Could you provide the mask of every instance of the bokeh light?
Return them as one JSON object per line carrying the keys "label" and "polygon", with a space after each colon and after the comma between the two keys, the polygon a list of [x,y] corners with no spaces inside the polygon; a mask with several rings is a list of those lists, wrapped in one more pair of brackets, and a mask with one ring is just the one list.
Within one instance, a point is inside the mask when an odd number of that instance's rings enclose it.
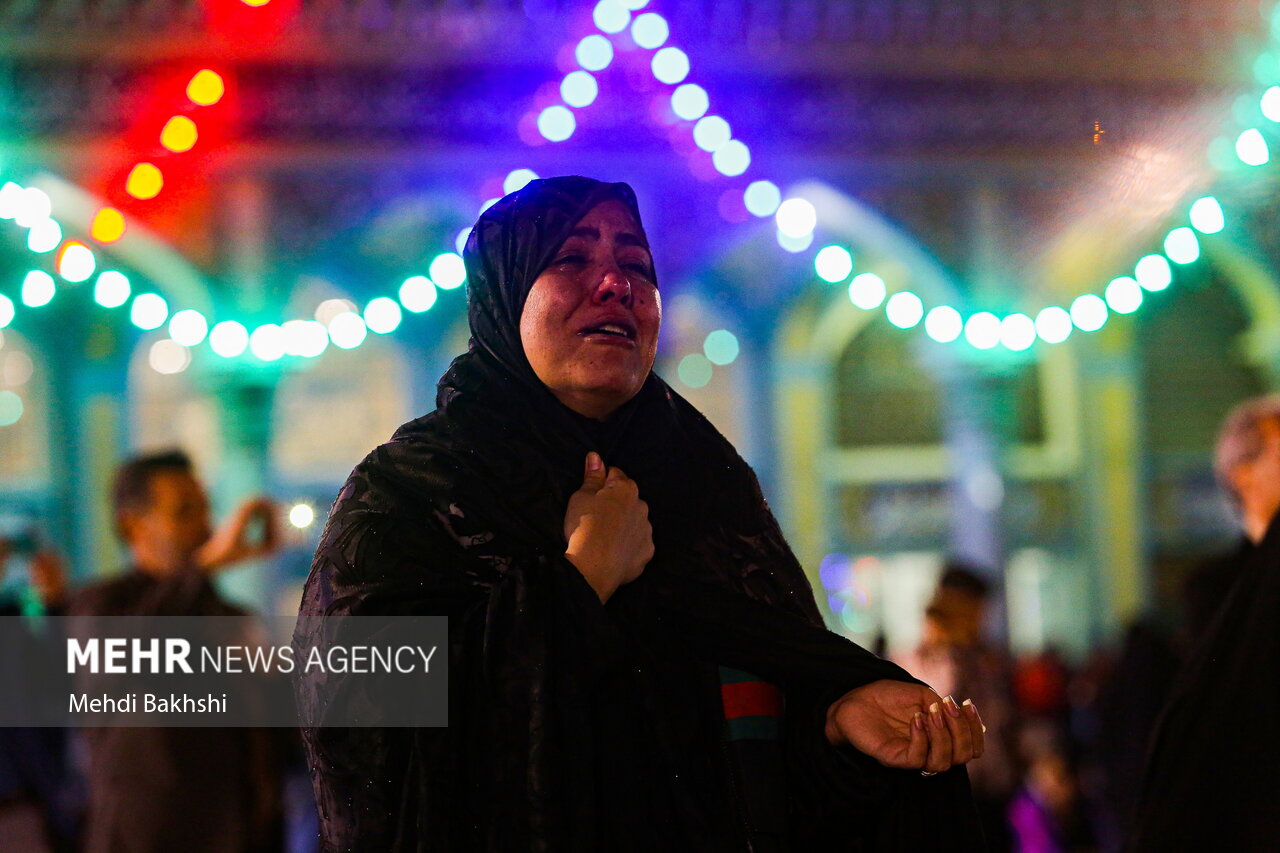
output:
{"label": "bokeh light", "polygon": [[285,353],[284,338],[281,327],[276,324],[269,323],[261,325],[254,329],[249,338],[249,349],[254,356],[263,362],[273,362],[282,358]]}
{"label": "bokeh light", "polygon": [[1000,343],[1009,350],[1016,352],[1026,351],[1035,341],[1037,334],[1034,321],[1028,315],[1021,313],[1013,313],[1001,319],[1000,338]]}
{"label": "bokeh light", "polygon": [[168,319],[169,311],[167,303],[160,295],[153,293],[143,293],[135,297],[132,303],[130,311],[130,318],[132,323],[139,328],[148,331],[159,328]]}
{"label": "bokeh light", "polygon": [[1193,230],[1188,227],[1179,227],[1170,231],[1166,237],[1164,243],[1165,254],[1170,260],[1183,265],[1195,262],[1200,257],[1200,249],[1198,240]]}
{"label": "bokeh light", "polygon": [[148,200],[157,196],[163,187],[163,176],[161,172],[154,164],[147,162],[142,162],[135,165],[126,179],[126,191],[132,196],[140,200]]}
{"label": "bokeh light", "polygon": [[27,236],[27,248],[34,253],[43,254],[53,251],[62,243],[63,232],[58,222],[51,218],[46,217],[32,224]]}
{"label": "bokeh light", "polygon": [[[599,93],[599,87],[595,77],[585,70],[577,70],[567,74],[561,84],[560,90],[562,99],[570,106],[580,108],[588,106],[595,101]],[[515,190],[506,190],[510,192]]]}
{"label": "bokeh light", "polygon": [[94,292],[95,302],[105,308],[114,308],[119,307],[127,302],[131,293],[131,287],[128,278],[122,273],[112,270],[107,270],[100,273],[95,283]]}
{"label": "bokeh light", "polygon": [[363,319],[356,312],[345,312],[334,317],[328,325],[329,336],[334,346],[346,350],[354,349],[364,342],[367,336],[367,327]]}
{"label": "bokeh light", "polygon": [[638,46],[647,49],[656,49],[666,42],[670,34],[669,26],[665,18],[658,14],[650,12],[639,15],[631,25],[631,36]]}
{"label": "bokeh light", "polygon": [[677,376],[683,384],[690,388],[701,388],[709,383],[713,374],[712,363],[701,353],[692,353],[682,358],[677,367]]}
{"label": "bokeh light", "polygon": [[465,264],[461,256],[455,253],[443,253],[432,260],[428,273],[431,280],[439,287],[445,289],[456,289],[466,282],[466,273]]}
{"label": "bokeh light", "polygon": [[20,420],[24,412],[24,406],[21,397],[15,392],[3,389],[0,393],[0,427],[11,426]]}
{"label": "bokeh light", "polygon": [[692,121],[696,120],[703,116],[709,108],[709,97],[705,89],[696,84],[686,83],[677,87],[672,94],[671,99],[672,110],[681,119]]}
{"label": "bokeh light", "polygon": [[844,590],[853,580],[852,565],[847,555],[840,553],[832,553],[823,557],[819,565],[819,573],[820,581],[826,591],[837,592]]}
{"label": "bokeh light", "polygon": [[599,71],[605,69],[613,61],[614,51],[611,42],[604,36],[597,34],[592,34],[582,39],[575,49],[575,57],[579,65],[587,71]]}
{"label": "bokeh light", "polygon": [[398,297],[401,304],[406,310],[415,313],[422,313],[433,307],[437,300],[437,288],[427,277],[419,275],[407,278],[399,288]]}
{"label": "bokeh light", "polygon": [[1062,343],[1071,335],[1074,325],[1071,316],[1067,310],[1059,306],[1050,306],[1041,310],[1037,315],[1035,322],[1036,333],[1045,343],[1055,344]]}
{"label": "bokeh light", "polygon": [[174,341],[169,339],[161,339],[152,344],[148,353],[148,363],[158,373],[168,375],[180,373],[186,370],[191,363],[192,357],[190,350]]}
{"label": "bokeh light", "polygon": [[56,287],[53,277],[43,270],[33,270],[28,272],[24,278],[21,288],[21,300],[24,305],[32,308],[43,307],[53,300],[56,291]]}
{"label": "bokeh light", "polygon": [[618,0],[600,0],[593,10],[593,20],[597,28],[605,33],[616,34],[627,28],[631,18],[631,12]]}
{"label": "bokeh light", "polygon": [[218,355],[225,358],[232,358],[237,357],[244,353],[249,343],[249,333],[245,326],[235,320],[228,320],[217,323],[211,330],[209,336],[209,343],[212,350]]}
{"label": "bokeh light", "polygon": [[923,303],[919,296],[910,291],[900,291],[889,298],[885,306],[886,318],[895,326],[902,329],[908,329],[917,325],[924,316],[924,308]]}
{"label": "bokeh light", "polygon": [[305,358],[313,358],[323,354],[329,343],[329,334],[325,326],[318,321],[296,319],[285,322],[281,328],[281,333],[285,354]]}
{"label": "bokeh light", "polygon": [[23,188],[15,182],[9,181],[0,186],[0,219],[12,220],[16,218],[25,206],[25,194]]}
{"label": "bokeh light", "polygon": [[689,75],[690,65],[688,57],[682,50],[674,47],[664,47],[657,51],[654,56],[651,65],[653,76],[661,82],[672,85],[680,83]]}
{"label": "bokeh light", "polygon": [[713,156],[713,164],[720,173],[729,177],[735,177],[745,173],[751,162],[749,148],[739,140],[729,140],[714,151]]}
{"label": "bokeh light", "polygon": [[295,504],[291,507],[288,515],[290,524],[294,527],[300,529],[304,529],[311,526],[314,522],[315,518],[315,511],[309,504],[299,502]]}
{"label": "bokeh light", "polygon": [[554,142],[561,142],[570,138],[576,127],[576,120],[571,110],[561,105],[554,105],[544,109],[538,116],[537,125],[540,133],[548,140]]}
{"label": "bokeh light", "polygon": [[1114,279],[1108,284],[1104,292],[1105,301],[1111,311],[1121,314],[1128,314],[1138,310],[1142,303],[1143,295],[1142,288],[1133,277],[1122,276]]}
{"label": "bokeh light", "polygon": [[1149,254],[1140,259],[1135,265],[1135,276],[1139,284],[1148,291],[1160,291],[1165,289],[1172,283],[1172,269],[1168,261],[1163,255],[1155,254]]}
{"label": "bokeh light", "polygon": [[29,228],[41,221],[49,219],[52,214],[52,204],[48,195],[43,191],[34,187],[28,187],[20,190],[20,194],[16,198],[13,220],[21,227]]}
{"label": "bokeh light", "polygon": [[1190,208],[1189,216],[1192,226],[1203,234],[1213,234],[1221,232],[1225,226],[1225,214],[1219,202],[1213,196],[1206,196],[1196,201]]}
{"label": "bokeh light", "polygon": [[111,243],[121,239],[126,229],[126,224],[122,213],[117,209],[110,207],[104,207],[96,213],[91,226],[91,235],[94,240],[103,243]]}
{"label": "bokeh light", "polygon": [[872,310],[877,308],[884,302],[887,290],[885,283],[882,278],[874,273],[867,272],[858,275],[853,278],[848,288],[849,299],[854,306],[864,310]]}
{"label": "bokeh light", "polygon": [[56,264],[58,273],[65,280],[72,283],[78,283],[88,280],[93,274],[96,268],[96,259],[91,249],[81,243],[74,241],[70,241],[63,246],[59,253]]}
{"label": "bokeh light", "polygon": [[962,316],[956,309],[948,305],[940,305],[930,310],[925,316],[924,323],[926,334],[932,339],[940,343],[949,343],[954,341],[962,334],[964,325]]}
{"label": "bokeh light", "polygon": [[708,115],[698,120],[693,129],[693,138],[696,145],[704,151],[713,152],[728,143],[732,137],[731,128],[727,121],[721,117],[714,115]]}
{"label": "bokeh light", "polygon": [[1263,94],[1260,101],[1260,107],[1263,114],[1266,118],[1274,122],[1280,122],[1280,86],[1270,86]]}
{"label": "bokeh light", "polygon": [[816,255],[814,261],[815,271],[819,277],[828,282],[835,283],[844,281],[852,272],[854,265],[853,257],[849,251],[842,246],[834,245],[829,245],[820,250]]}
{"label": "bokeh light", "polygon": [[188,98],[194,103],[201,106],[209,106],[219,102],[225,93],[225,85],[221,75],[210,69],[204,69],[195,73],[189,82],[186,91]]}
{"label": "bokeh light", "polygon": [[[523,188],[531,181],[540,177],[532,170],[523,168],[519,168],[511,171],[505,178],[503,184],[503,195],[515,192]],[[590,78],[590,74],[585,76]]]}
{"label": "bokeh light", "polygon": [[0,329],[7,327],[11,324],[15,317],[16,313],[15,306],[11,299],[3,294],[0,294]]}
{"label": "bokeh light", "polygon": [[314,319],[323,324],[327,327],[335,317],[343,313],[356,311],[356,306],[351,300],[343,298],[335,298],[322,301],[317,307],[314,313]]}
{"label": "bokeh light", "polygon": [[1085,332],[1097,331],[1105,325],[1108,317],[1108,309],[1104,300],[1095,294],[1085,294],[1076,298],[1073,302],[1070,309],[1070,316],[1075,327]]}
{"label": "bokeh light", "polygon": [[779,231],[789,237],[798,238],[812,234],[817,222],[817,216],[816,209],[808,200],[796,197],[787,199],[780,204],[775,214],[776,223]]}
{"label": "bokeh light", "polygon": [[367,304],[363,313],[363,318],[368,330],[380,334],[388,334],[394,331],[400,325],[403,315],[399,304],[388,297],[379,297],[372,300]]}
{"label": "bokeh light", "polygon": [[1268,144],[1259,130],[1250,128],[1242,132],[1236,140],[1235,149],[1238,158],[1247,165],[1254,166],[1260,166],[1266,164],[1270,158]]}
{"label": "bokeh light", "polygon": [[703,350],[707,359],[714,365],[725,366],[736,360],[740,353],[740,347],[737,337],[730,331],[723,329],[710,332],[704,341]]}
{"label": "bokeh light", "polygon": [[203,314],[193,309],[184,309],[175,313],[169,321],[168,331],[171,339],[181,346],[192,347],[199,345],[207,337],[209,330],[209,325]]}
{"label": "bokeh light", "polygon": [[814,241],[814,234],[809,232],[799,236],[791,236],[779,230],[775,234],[778,245],[786,251],[794,254],[806,251],[811,247]]}
{"label": "bokeh light", "polygon": [[782,200],[781,191],[773,182],[766,180],[757,180],[748,185],[744,192],[744,205],[752,215],[762,218],[772,216],[777,212]]}
{"label": "bokeh light", "polygon": [[168,120],[161,131],[160,140],[162,146],[171,151],[178,153],[189,151],[196,144],[198,137],[198,131],[195,122],[185,115],[175,115]]}
{"label": "bokeh light", "polygon": [[980,311],[970,316],[965,323],[964,330],[965,339],[974,347],[981,350],[988,350],[994,348],[1000,341],[1002,327],[1000,319],[995,314],[985,311]]}

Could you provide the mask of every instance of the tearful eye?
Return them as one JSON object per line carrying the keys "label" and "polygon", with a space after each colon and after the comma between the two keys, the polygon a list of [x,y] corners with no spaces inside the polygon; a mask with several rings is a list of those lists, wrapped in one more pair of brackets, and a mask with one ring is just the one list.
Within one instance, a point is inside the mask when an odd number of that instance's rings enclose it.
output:
{"label": "tearful eye", "polygon": [[580,264],[585,262],[585,258],[580,255],[571,254],[562,256],[555,261],[553,265],[573,265]]}

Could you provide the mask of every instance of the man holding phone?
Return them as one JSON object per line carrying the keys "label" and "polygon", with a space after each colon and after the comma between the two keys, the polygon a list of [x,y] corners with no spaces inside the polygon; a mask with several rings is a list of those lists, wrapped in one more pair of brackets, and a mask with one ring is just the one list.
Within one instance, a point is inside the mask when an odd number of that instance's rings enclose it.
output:
{"label": "man holding phone", "polygon": [[[99,728],[86,731],[90,754],[89,803],[85,850],[89,853],[160,853],[179,849],[191,853],[242,853],[279,848],[279,770],[266,735],[261,730],[222,728]],[[277,509],[269,499],[257,498],[242,503],[221,528],[212,528],[208,498],[187,454],[177,450],[133,458],[117,471],[112,497],[117,533],[129,553],[128,570],[80,590],[73,598],[68,613],[83,628],[103,616],[244,616],[244,612],[224,599],[211,581],[216,573],[241,561],[273,554],[278,544]]]}

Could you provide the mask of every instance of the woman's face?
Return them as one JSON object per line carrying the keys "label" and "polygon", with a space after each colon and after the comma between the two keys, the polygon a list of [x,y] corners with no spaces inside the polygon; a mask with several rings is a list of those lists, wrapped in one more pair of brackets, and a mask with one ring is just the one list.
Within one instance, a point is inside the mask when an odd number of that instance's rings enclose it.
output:
{"label": "woman's face", "polygon": [[564,405],[583,415],[598,419],[606,417],[639,391],[654,363],[662,308],[655,282],[651,255],[634,218],[621,202],[610,200],[597,205],[576,226],[530,289],[520,320],[520,334],[525,353],[536,375]]}

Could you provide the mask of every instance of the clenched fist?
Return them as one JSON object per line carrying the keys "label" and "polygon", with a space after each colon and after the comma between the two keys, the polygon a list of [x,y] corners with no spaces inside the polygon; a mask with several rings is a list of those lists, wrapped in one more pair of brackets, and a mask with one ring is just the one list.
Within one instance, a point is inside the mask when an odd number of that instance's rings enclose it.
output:
{"label": "clenched fist", "polygon": [[591,452],[587,454],[583,486],[570,497],[565,515],[564,532],[567,544],[565,556],[579,570],[603,603],[621,586],[638,578],[653,555],[654,548],[647,504],[639,498],[637,485],[617,467],[607,469],[598,453]]}

